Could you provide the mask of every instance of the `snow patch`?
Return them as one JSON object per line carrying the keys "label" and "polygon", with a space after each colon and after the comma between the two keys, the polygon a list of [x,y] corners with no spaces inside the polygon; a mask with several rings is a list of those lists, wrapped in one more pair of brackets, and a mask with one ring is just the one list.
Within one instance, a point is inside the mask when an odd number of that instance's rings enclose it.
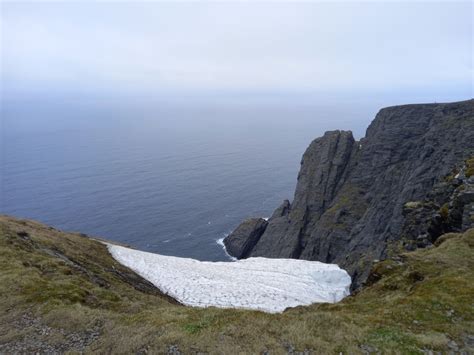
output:
{"label": "snow patch", "polygon": [[336,265],[312,261],[289,259],[252,258],[231,262],[204,262],[192,259],[167,256],[135,250],[116,245],[107,244],[112,256],[119,262],[128,267],[152,283],[162,291],[185,305],[200,307],[240,308],[258,310],[272,313],[283,312],[286,308],[315,303],[331,303],[338,302],[349,294],[351,279],[347,272]]}

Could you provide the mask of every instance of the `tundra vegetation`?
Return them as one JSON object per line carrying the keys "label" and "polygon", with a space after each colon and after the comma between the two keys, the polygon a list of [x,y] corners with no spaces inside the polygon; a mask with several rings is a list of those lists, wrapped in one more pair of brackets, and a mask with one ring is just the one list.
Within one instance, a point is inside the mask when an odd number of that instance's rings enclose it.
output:
{"label": "tundra vegetation", "polygon": [[101,240],[74,233],[66,233],[35,222],[0,216],[0,353],[23,352],[70,351],[128,353],[261,353],[266,351],[276,354],[307,350],[311,353],[363,353],[375,351],[402,353],[418,353],[424,351],[474,351],[474,228],[462,233],[444,234],[432,247],[394,255],[387,260],[375,263],[365,286],[361,290],[337,304],[319,304],[291,309],[279,314],[234,309],[192,308],[183,306],[161,293],[140,277],[114,260]]}

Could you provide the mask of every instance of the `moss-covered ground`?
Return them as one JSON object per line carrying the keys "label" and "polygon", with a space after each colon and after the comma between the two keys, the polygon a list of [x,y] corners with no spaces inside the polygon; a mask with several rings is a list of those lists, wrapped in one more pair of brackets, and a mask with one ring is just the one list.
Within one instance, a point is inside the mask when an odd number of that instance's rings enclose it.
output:
{"label": "moss-covered ground", "polygon": [[440,238],[436,247],[414,251],[376,264],[366,287],[338,304],[322,304],[291,309],[275,315],[254,311],[210,308],[204,309],[184,307],[158,292],[146,282],[111,258],[103,243],[79,234],[64,233],[38,223],[1,216],[0,222],[0,353],[18,352],[46,352],[153,353],[264,353],[276,354],[308,350],[314,354],[383,352],[388,353],[419,353],[427,350],[474,352],[474,229],[462,234],[449,234]]}

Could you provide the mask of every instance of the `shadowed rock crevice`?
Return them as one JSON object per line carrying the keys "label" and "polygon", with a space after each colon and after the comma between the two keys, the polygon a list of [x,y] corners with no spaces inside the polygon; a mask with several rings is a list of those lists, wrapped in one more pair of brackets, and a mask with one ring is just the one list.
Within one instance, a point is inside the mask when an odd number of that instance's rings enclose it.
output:
{"label": "shadowed rock crevice", "polygon": [[[381,110],[368,128],[365,137],[356,143],[350,131],[331,131],[314,140],[304,153],[292,204],[286,201],[272,215],[262,235],[257,239],[253,233],[251,251],[242,257],[259,256],[281,258],[297,258],[336,263],[349,271],[354,279],[354,287],[358,287],[367,276],[373,260],[386,258],[387,245],[400,240],[406,227],[403,206],[409,201],[423,200],[438,182],[455,167],[474,154],[474,100],[444,104],[420,104],[389,107]],[[245,233],[239,233],[239,240],[245,239]],[[452,218],[463,218],[454,213]]]}

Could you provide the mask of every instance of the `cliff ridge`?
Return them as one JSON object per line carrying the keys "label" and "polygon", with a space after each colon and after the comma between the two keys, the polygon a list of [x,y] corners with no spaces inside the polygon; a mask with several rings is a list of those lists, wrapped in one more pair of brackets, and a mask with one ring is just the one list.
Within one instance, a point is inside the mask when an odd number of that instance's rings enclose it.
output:
{"label": "cliff ridge", "polygon": [[[407,202],[425,199],[435,186],[456,167],[461,166],[465,160],[474,155],[474,100],[442,104],[418,104],[388,107],[380,110],[368,128],[365,137],[356,142],[350,131],[331,131],[314,140],[303,155],[293,201],[286,201],[275,211],[265,227],[253,232],[251,240],[246,244],[245,257],[299,258],[338,264],[349,271],[354,280],[354,288],[359,287],[367,277],[373,261],[386,258],[389,246],[404,238],[405,219],[404,206]],[[226,245],[233,243],[239,227],[225,239]],[[239,232],[239,239],[243,241],[243,234]]]}

